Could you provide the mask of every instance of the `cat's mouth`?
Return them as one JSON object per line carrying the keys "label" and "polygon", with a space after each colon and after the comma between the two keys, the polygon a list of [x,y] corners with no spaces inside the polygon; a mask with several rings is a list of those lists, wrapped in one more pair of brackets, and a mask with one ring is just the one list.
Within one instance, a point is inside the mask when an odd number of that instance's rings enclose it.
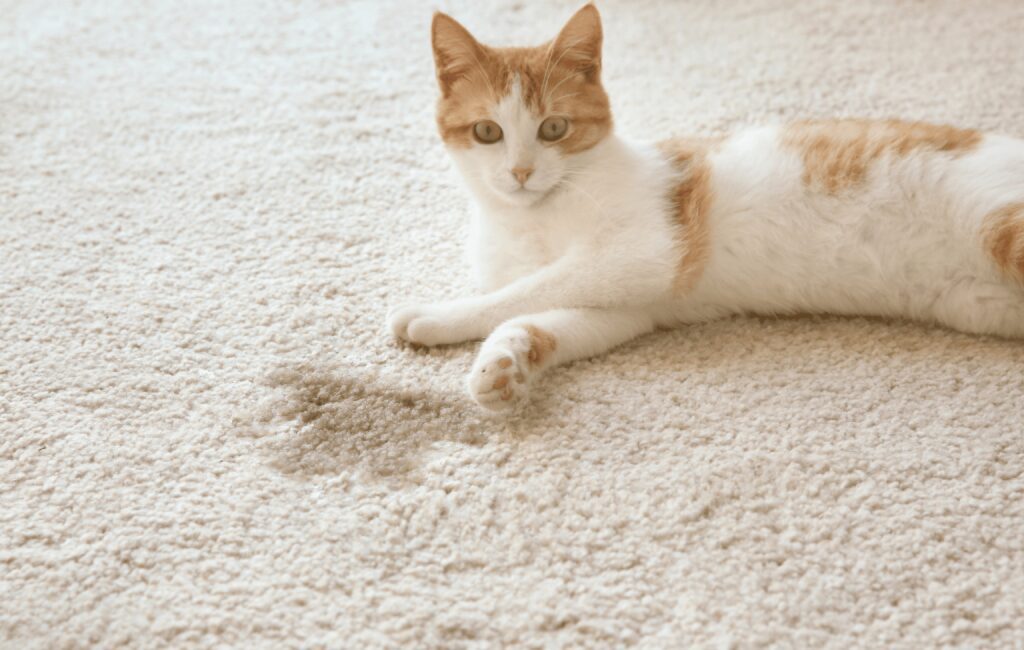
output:
{"label": "cat's mouth", "polygon": [[546,196],[547,190],[542,191],[529,189],[524,187],[520,187],[513,190],[507,191],[503,193],[507,200],[517,206],[526,206],[533,205]]}
{"label": "cat's mouth", "polygon": [[530,183],[524,185],[518,185],[514,186],[495,183],[490,184],[490,190],[497,198],[510,205],[517,207],[533,207],[561,188],[561,182],[549,183]]}

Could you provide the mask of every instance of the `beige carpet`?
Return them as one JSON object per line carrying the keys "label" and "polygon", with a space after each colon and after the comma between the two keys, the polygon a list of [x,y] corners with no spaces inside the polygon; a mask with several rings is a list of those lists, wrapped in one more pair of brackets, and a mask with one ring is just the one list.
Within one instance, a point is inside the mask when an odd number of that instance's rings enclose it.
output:
{"label": "beige carpet", "polygon": [[[150,647],[542,648],[579,647],[1024,647],[1024,343],[977,338],[913,325],[854,319],[735,320],[648,336],[600,358],[556,370],[542,380],[529,413],[510,421],[479,417],[462,391],[475,345],[420,352],[399,348],[383,333],[386,307],[414,297],[452,297],[469,289],[461,255],[468,203],[435,135],[428,29],[432,2],[40,2],[4,0],[0,5],[0,645],[11,648]],[[1019,2],[604,1],[607,79],[620,130],[640,138],[723,130],[740,123],[843,114],[921,118],[1024,134],[1024,6]],[[445,5],[486,41],[534,43],[553,34],[577,3],[464,1]]]}

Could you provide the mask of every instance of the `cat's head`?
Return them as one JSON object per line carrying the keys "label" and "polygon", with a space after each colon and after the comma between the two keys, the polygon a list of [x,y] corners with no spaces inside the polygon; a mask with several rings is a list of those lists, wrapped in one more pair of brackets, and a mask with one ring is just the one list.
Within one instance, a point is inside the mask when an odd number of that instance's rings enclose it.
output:
{"label": "cat's head", "polygon": [[612,132],[612,119],[608,99],[600,80],[602,33],[599,13],[593,5],[586,5],[572,17],[553,41],[535,48],[492,48],[478,42],[462,25],[443,13],[435,14],[432,26],[432,42],[440,94],[436,118],[441,136],[462,170],[482,189],[511,205],[528,206],[540,200],[562,183],[571,183],[574,158],[599,143]]}

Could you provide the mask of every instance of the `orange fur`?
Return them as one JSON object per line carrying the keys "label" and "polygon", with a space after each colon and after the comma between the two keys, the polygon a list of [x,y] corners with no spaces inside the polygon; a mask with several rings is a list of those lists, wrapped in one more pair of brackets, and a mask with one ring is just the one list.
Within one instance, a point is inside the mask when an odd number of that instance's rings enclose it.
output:
{"label": "orange fur", "polygon": [[1013,203],[990,213],[986,218],[986,233],[985,244],[990,254],[997,264],[1009,275],[1024,283],[1024,203]]}
{"label": "orange fur", "polygon": [[531,367],[536,367],[544,365],[551,353],[556,349],[557,341],[554,335],[542,329],[532,325],[527,325],[525,328],[529,334],[530,338],[530,348],[528,352],[527,357]]}
{"label": "orange fur", "polygon": [[675,188],[672,198],[680,228],[677,236],[682,253],[678,265],[673,287],[678,294],[693,288],[710,258],[710,235],[707,215],[714,198],[711,183],[712,168],[706,156],[721,140],[712,138],[677,138],[659,143],[661,150],[670,157],[674,165],[685,172],[685,177]]}
{"label": "orange fur", "polygon": [[783,136],[783,144],[801,152],[804,165],[803,181],[806,185],[834,195],[863,183],[872,164],[884,155],[905,156],[918,148],[959,154],[970,150],[980,143],[982,136],[980,132],[947,126],[889,120],[881,121],[845,119],[843,120],[798,122],[787,126]]}
{"label": "orange fur", "polygon": [[466,148],[472,145],[472,126],[477,121],[489,118],[491,108],[510,92],[513,81],[518,78],[525,103],[539,119],[552,115],[567,116],[571,122],[567,136],[551,144],[566,153],[575,153],[593,147],[611,131],[612,120],[608,98],[600,82],[600,49],[603,36],[597,9],[588,4],[573,16],[553,42],[538,47],[516,48],[492,48],[477,42],[468,31],[452,18],[442,13],[435,14],[432,29],[432,40],[438,81],[441,91],[437,114],[438,127],[442,138],[449,146]]}

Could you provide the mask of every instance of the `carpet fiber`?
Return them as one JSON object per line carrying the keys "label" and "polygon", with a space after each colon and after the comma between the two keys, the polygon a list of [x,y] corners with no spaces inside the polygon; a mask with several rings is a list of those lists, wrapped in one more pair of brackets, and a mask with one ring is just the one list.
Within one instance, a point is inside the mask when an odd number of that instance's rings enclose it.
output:
{"label": "carpet fiber", "polygon": [[[410,299],[454,297],[471,289],[461,255],[468,205],[433,125],[434,85],[428,39],[431,2],[41,2],[0,1],[0,548],[0,644],[9,648],[146,647],[642,647],[723,646],[1024,647],[1024,344],[863,318],[736,319],[648,336],[598,358],[554,370],[540,382],[528,412],[508,420],[479,415],[462,391],[476,344],[420,352],[398,346],[384,332],[387,307]],[[635,137],[717,133],[741,124],[837,114],[925,119],[1024,135],[1024,10],[1020,2],[604,1],[607,82],[620,131]],[[487,42],[535,43],[554,35],[577,2],[451,1],[443,4]]]}

